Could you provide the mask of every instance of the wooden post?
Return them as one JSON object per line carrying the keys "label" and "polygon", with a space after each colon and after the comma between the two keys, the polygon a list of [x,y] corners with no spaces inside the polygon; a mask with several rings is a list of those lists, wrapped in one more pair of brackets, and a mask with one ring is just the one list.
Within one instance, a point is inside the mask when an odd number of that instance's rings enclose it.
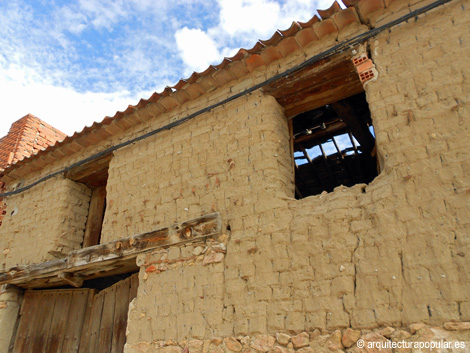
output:
{"label": "wooden post", "polygon": [[93,189],[92,193],[85,230],[83,244],[83,248],[99,244],[100,239],[106,199],[106,185]]}

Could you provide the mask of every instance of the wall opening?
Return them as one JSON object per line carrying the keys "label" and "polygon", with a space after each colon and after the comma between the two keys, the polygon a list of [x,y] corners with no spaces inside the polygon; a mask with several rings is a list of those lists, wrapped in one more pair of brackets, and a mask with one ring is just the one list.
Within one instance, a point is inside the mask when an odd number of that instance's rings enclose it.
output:
{"label": "wall opening", "polygon": [[292,119],[292,130],[295,176],[295,197],[299,199],[309,196],[331,191],[339,185],[350,186],[360,183],[370,183],[378,174],[375,146],[375,137],[369,109],[364,93],[360,93],[348,98],[299,114]]}
{"label": "wall opening", "polygon": [[295,197],[299,199],[324,192],[329,192],[339,185],[351,186],[358,183],[369,183],[378,175],[375,144],[375,137],[370,112],[365,96],[363,83],[357,67],[357,58],[367,58],[366,47],[358,46],[306,66],[264,87],[263,92],[276,98],[277,102],[284,108],[285,115],[288,120],[291,138],[291,152],[293,156],[293,182],[295,186]]}
{"label": "wall opening", "polygon": [[24,299],[21,307],[18,327],[13,344],[13,352],[83,353],[110,352],[123,353],[125,343],[129,304],[137,296],[138,280],[138,273],[99,279],[101,283],[84,282],[92,286],[72,289],[68,288],[41,290],[27,290],[24,294]]}
{"label": "wall opening", "polygon": [[82,246],[83,248],[99,244],[101,236],[102,224],[106,207],[106,188],[108,176],[109,163],[111,159],[112,155],[108,155],[98,160],[84,164],[67,172],[65,176],[72,180],[83,184],[89,188],[91,192],[91,196],[89,205]]}

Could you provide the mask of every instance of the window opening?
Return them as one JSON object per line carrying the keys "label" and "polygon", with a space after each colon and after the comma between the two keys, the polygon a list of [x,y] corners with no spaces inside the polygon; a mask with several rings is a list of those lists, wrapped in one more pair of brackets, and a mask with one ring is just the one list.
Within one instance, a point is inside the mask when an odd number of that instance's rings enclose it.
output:
{"label": "window opening", "polygon": [[88,208],[88,213],[82,246],[83,248],[99,244],[100,240],[103,220],[106,207],[106,188],[108,176],[109,163],[111,159],[112,155],[108,155],[96,161],[91,162],[70,170],[66,173],[66,177],[70,179],[83,184],[91,190],[91,196]]}
{"label": "window opening", "polygon": [[378,174],[375,147],[375,136],[369,109],[364,93],[360,93],[353,96],[297,115],[292,120],[295,174],[295,194],[297,199],[322,193],[324,191],[330,192],[339,185],[352,186],[358,183],[370,183]]}

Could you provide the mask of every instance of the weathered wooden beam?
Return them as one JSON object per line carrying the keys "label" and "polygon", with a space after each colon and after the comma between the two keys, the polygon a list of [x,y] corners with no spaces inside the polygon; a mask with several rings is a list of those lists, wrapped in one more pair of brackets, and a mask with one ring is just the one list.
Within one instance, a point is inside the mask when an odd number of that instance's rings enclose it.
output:
{"label": "weathered wooden beam", "polygon": [[352,50],[348,50],[333,57],[322,60],[310,66],[296,72],[263,88],[264,93],[274,96],[285,109],[285,113],[287,117],[292,117],[300,113],[318,108],[327,104],[341,100],[361,92],[364,90],[351,59],[353,55]]}
{"label": "weathered wooden beam", "polygon": [[106,197],[106,186],[102,186],[93,190],[92,192],[85,229],[83,241],[83,248],[95,245],[99,243],[102,227]]}
{"label": "weathered wooden beam", "polygon": [[299,137],[294,140],[295,151],[300,151],[300,144],[312,140],[317,140],[321,141],[323,137],[339,134],[341,130],[346,129],[347,125],[343,122],[338,120],[330,124],[326,125],[326,128],[321,130],[316,131],[310,135],[304,135]]}
{"label": "weathered wooden beam", "polygon": [[123,238],[115,241],[70,252],[65,258],[32,265],[15,267],[0,273],[0,284],[13,284],[23,288],[38,288],[56,286],[67,284],[78,285],[80,281],[79,277],[84,280],[128,272],[138,269],[135,263],[136,255],[149,251],[201,240],[208,237],[220,234],[222,229],[220,213],[213,213],[207,215],[144,234]]}
{"label": "weathered wooden beam", "polygon": [[[65,177],[69,179],[87,184],[89,187],[95,187],[100,184],[105,182],[107,178],[108,168],[110,161],[112,157],[112,154],[109,154],[101,158],[89,162],[71,169],[65,173]],[[98,185],[88,185],[88,184],[96,183]]]}
{"label": "weathered wooden beam", "polygon": [[336,102],[331,105],[336,112],[339,118],[345,122],[350,130],[361,146],[365,154],[370,154],[373,149],[375,145],[375,140],[366,124],[362,122],[352,106],[346,102]]}

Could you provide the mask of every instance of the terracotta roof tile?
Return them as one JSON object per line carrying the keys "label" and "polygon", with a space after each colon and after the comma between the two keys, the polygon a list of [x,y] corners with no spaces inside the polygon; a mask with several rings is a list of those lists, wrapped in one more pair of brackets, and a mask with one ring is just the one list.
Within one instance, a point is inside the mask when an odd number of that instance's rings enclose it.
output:
{"label": "terracotta roof tile", "polygon": [[299,24],[299,23],[294,21],[288,29],[284,30],[279,30],[280,33],[285,37],[290,37],[296,34],[302,28]]}
{"label": "terracotta roof tile", "polygon": [[320,39],[332,33],[334,33],[338,31],[338,27],[337,27],[332,19],[327,19],[315,24],[314,29],[315,33],[318,37]]}
{"label": "terracotta roof tile", "polygon": [[316,35],[314,30],[312,29],[314,28],[304,28],[304,29],[298,32],[295,36],[296,41],[298,42],[301,47],[303,47],[307,45],[312,42],[320,40],[319,39],[317,35]]}
{"label": "terracotta roof tile", "polygon": [[273,35],[272,37],[267,40],[260,40],[259,42],[263,44],[264,46],[265,47],[274,46],[278,44],[284,37],[279,31],[276,31]]}
{"label": "terracotta roof tile", "polygon": [[226,68],[231,62],[232,64],[232,60],[227,58],[224,58],[222,62],[220,63],[222,64],[216,65],[215,64],[215,68],[218,70],[222,70]]}
{"label": "terracotta roof tile", "polygon": [[299,44],[297,42],[294,37],[289,37],[282,41],[277,47],[279,51],[284,57],[291,53],[292,52],[300,48]]}
{"label": "terracotta roof tile", "polygon": [[269,47],[262,51],[260,55],[263,61],[267,64],[268,64],[283,57],[283,53],[282,55],[277,47]]}
{"label": "terracotta roof tile", "polygon": [[304,28],[308,28],[312,27],[315,23],[320,22],[320,20],[317,15],[314,15],[309,21],[305,22],[298,22],[301,27]]}
{"label": "terracotta roof tile", "polygon": [[331,6],[331,7],[325,10],[317,10],[322,19],[326,19],[331,17],[331,16],[337,12],[341,11],[341,7],[337,1],[335,1]]}
{"label": "terracotta roof tile", "polygon": [[246,49],[246,51],[250,54],[258,54],[263,50],[265,46],[259,41],[250,49]]}
{"label": "terracotta roof tile", "polygon": [[385,8],[385,4],[383,0],[362,0],[356,5],[359,13],[363,20],[367,20],[369,17],[369,15],[378,10]]}
{"label": "terracotta roof tile", "polygon": [[355,22],[360,23],[360,20],[358,16],[355,8],[348,8],[336,13],[332,16],[332,19],[335,23],[339,30],[343,29],[345,27],[350,24],[355,23]]}
{"label": "terracotta roof tile", "polygon": [[259,54],[254,54],[246,60],[246,64],[249,71],[252,72],[258,67],[265,65],[265,63]]}
{"label": "terracotta roof tile", "polygon": [[352,7],[353,7],[361,1],[362,0],[342,0],[343,3],[347,8]]}

